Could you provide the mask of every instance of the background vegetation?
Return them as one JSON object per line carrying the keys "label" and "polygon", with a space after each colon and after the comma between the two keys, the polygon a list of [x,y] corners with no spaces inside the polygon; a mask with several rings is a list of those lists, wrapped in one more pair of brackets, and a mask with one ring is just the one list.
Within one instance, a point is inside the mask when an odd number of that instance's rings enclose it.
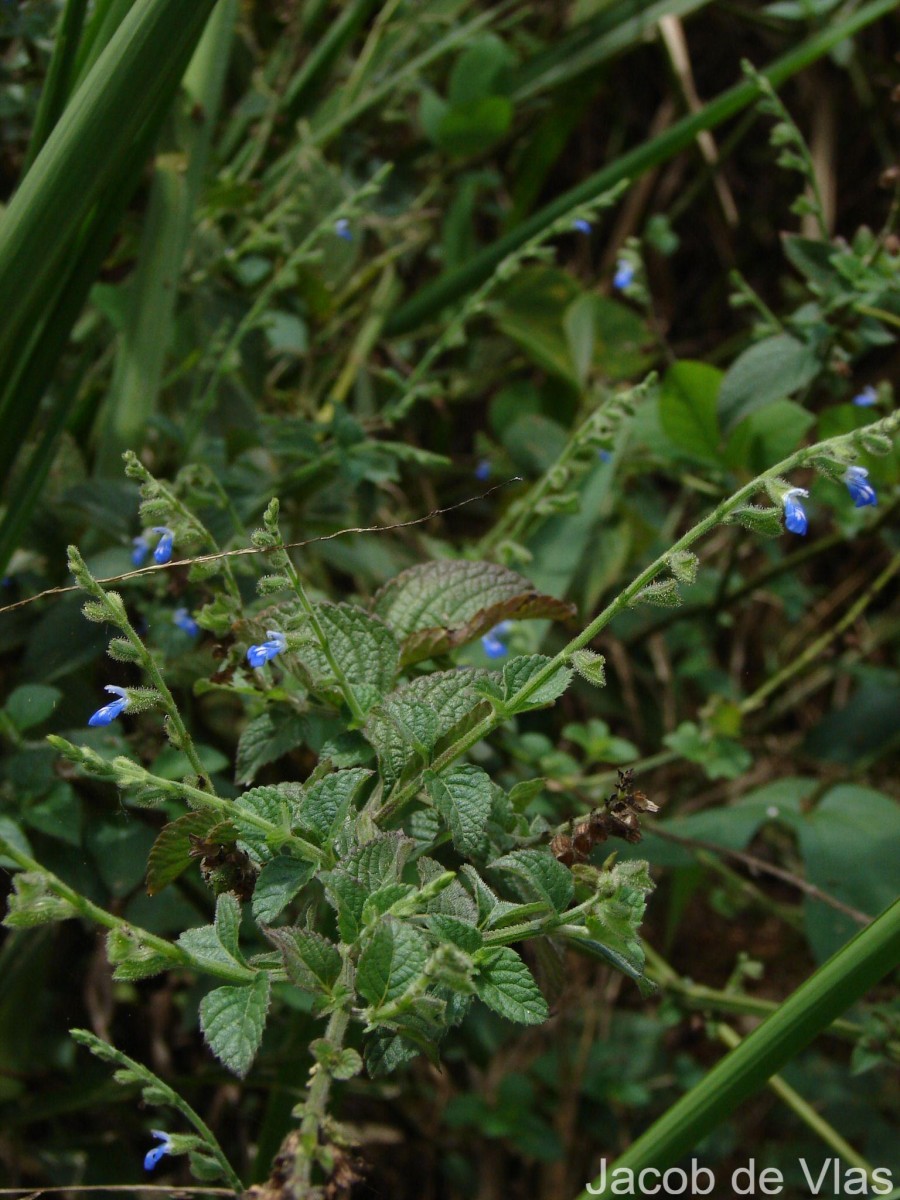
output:
{"label": "background vegetation", "polygon": [[[517,621],[506,636],[511,654],[554,653],[648,564],[727,496],[804,444],[846,433],[891,411],[897,366],[898,22],[894,4],[788,0],[767,4],[582,0],[550,4],[406,3],[71,0],[1,5],[0,186],[8,205],[0,226],[0,414],[2,418],[0,813],[25,831],[36,859],[94,903],[165,938],[210,922],[215,904],[196,866],[151,898],[144,879],[162,818],[61,761],[48,732],[107,755],[128,753],[171,781],[190,768],[149,712],[88,731],[103,685],[134,683],[129,667],[107,661],[104,627],[84,623],[74,590],[15,604],[68,584],[65,546],[77,542],[97,578],[131,570],[140,496],[120,457],[130,448],[209,528],[184,553],[245,548],[272,495],[281,498],[281,530],[314,596],[364,600],[409,565],[463,557],[509,565],[574,610],[567,622]],[[570,1198],[816,968],[899,895],[896,454],[865,458],[879,505],[855,508],[842,482],[801,472],[789,483],[810,488],[808,535],[764,538],[733,523],[712,530],[680,607],[633,608],[591,645],[606,657],[607,687],[577,681],[554,708],[519,715],[472,755],[504,788],[544,779],[521,803],[552,832],[600,805],[625,766],[661,812],[619,856],[648,859],[657,883],[643,929],[652,996],[604,963],[546,943],[527,957],[551,1006],[551,1020],[523,1031],[479,1004],[443,1044],[439,1062],[421,1057],[383,1079],[353,1078],[337,1089],[336,1114],[359,1140],[330,1196]],[[0,1169],[9,1186],[137,1183],[156,1118],[67,1032],[85,1026],[159,1074],[205,1118],[243,1180],[264,1181],[306,1084],[319,1025],[296,992],[283,994],[249,1078],[239,1085],[201,1043],[197,1011],[209,982],[185,972],[115,981],[95,927],[69,921],[5,931],[0,956]],[[245,784],[305,779],[340,728],[316,714],[253,743],[235,658],[265,627],[227,599],[252,600],[259,564],[249,556],[228,560],[227,578],[180,566],[120,584],[131,621],[162,666],[219,796],[235,796]],[[889,979],[696,1149],[721,1177],[751,1158],[784,1171],[787,1196],[808,1195],[797,1160],[900,1168],[896,1143],[900,1009]],[[590,414],[653,371],[659,378],[591,443]],[[477,636],[452,662],[491,666]],[[162,1182],[187,1182],[185,1159],[158,1168]],[[784,106],[740,66],[745,59],[775,83]],[[172,621],[184,607],[201,628]]]}

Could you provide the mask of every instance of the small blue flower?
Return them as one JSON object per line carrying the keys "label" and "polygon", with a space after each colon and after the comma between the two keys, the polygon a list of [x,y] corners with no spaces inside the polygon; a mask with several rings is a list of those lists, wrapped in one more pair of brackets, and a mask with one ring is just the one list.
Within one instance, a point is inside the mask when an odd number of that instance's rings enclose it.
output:
{"label": "small blue flower", "polygon": [[598,457],[602,463],[606,463],[610,462],[612,458],[612,455],[610,451],[605,449],[598,449]]}
{"label": "small blue flower", "polygon": [[286,650],[287,642],[285,635],[279,630],[266,630],[267,640],[261,644],[250,646],[247,652],[247,660],[254,669],[261,667],[267,662]]}
{"label": "small blue flower", "polygon": [[199,633],[199,627],[197,623],[191,616],[186,607],[179,607],[173,612],[172,617],[173,623],[186,634],[191,637],[196,637]]}
{"label": "small blue flower", "polygon": [[635,273],[634,265],[625,259],[619,259],[616,266],[616,270],[613,280],[613,286],[619,290],[623,290],[630,286],[634,279]]}
{"label": "small blue flower", "polygon": [[489,658],[495,659],[503,657],[508,653],[508,648],[502,640],[512,629],[512,622],[507,620],[501,622],[481,638],[482,645],[485,653]]}
{"label": "small blue flower", "polygon": [[144,1158],[144,1168],[147,1172],[154,1170],[156,1166],[162,1157],[173,1152],[173,1144],[170,1135],[166,1132],[155,1130],[151,1131],[152,1136],[160,1140],[161,1144],[153,1148],[147,1152]]}
{"label": "small blue flower", "polygon": [[143,534],[132,539],[132,543],[133,547],[131,555],[131,561],[135,567],[139,567],[143,565],[150,551],[150,546],[146,536]]}
{"label": "small blue flower", "polygon": [[797,496],[808,497],[808,491],[801,488],[791,488],[782,496],[785,514],[785,526],[788,531],[800,535],[805,535],[808,527],[807,515]]}
{"label": "small blue flower", "polygon": [[857,466],[849,466],[843,477],[851,497],[854,501],[855,507],[877,506],[877,495],[875,489],[868,481],[868,472],[865,468]]}
{"label": "small blue flower", "polygon": [[488,459],[484,458],[479,460],[475,467],[474,474],[475,478],[480,481],[487,481],[491,474],[491,464]]}
{"label": "small blue flower", "polygon": [[159,566],[168,563],[172,557],[174,537],[174,533],[169,527],[153,527],[153,531],[162,535],[154,551],[153,556],[154,560]]}
{"label": "small blue flower", "polygon": [[579,218],[574,220],[572,226],[573,230],[577,231],[588,236],[592,231],[592,227],[589,221],[584,218]]}
{"label": "small blue flower", "polygon": [[349,220],[346,218],[340,218],[335,222],[334,229],[336,235],[344,240],[353,241],[353,234],[351,229]]}
{"label": "small blue flower", "polygon": [[106,685],[104,690],[110,693],[118,695],[119,699],[103,706],[90,717],[88,722],[89,726],[104,726],[109,724],[119,716],[130,704],[130,699],[125,690],[115,685]]}
{"label": "small blue flower", "polygon": [[853,397],[852,404],[859,407],[870,407],[876,404],[878,400],[878,396],[875,388],[871,385],[867,385],[863,390]]}

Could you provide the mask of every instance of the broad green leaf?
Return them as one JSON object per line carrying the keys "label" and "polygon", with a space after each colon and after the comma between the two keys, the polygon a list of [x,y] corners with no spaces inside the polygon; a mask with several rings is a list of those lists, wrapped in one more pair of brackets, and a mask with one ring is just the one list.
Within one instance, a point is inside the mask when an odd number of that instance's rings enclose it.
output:
{"label": "broad green leaf", "polygon": [[358,939],[362,926],[362,914],[370,892],[359,880],[340,869],[321,873],[318,877],[324,887],[327,898],[336,910],[338,918],[338,927],[341,941],[349,945],[354,943]]}
{"label": "broad green leaf", "polygon": [[216,967],[227,967],[237,975],[252,979],[255,973],[246,966],[238,948],[232,912],[226,907],[220,907],[222,900],[238,905],[234,897],[218,897],[216,924],[187,930],[178,937],[177,944],[195,958],[200,966],[208,966],[214,973]]}
{"label": "broad green leaf", "polygon": [[416,844],[398,830],[379,834],[361,846],[355,848],[341,860],[340,869],[360,881],[367,893],[399,881],[403,868]]}
{"label": "broad green leaf", "polygon": [[663,430],[675,445],[693,457],[718,463],[720,435],[717,408],[717,400],[723,377],[721,370],[701,362],[685,360],[674,364],[666,371],[659,397],[659,415]]}
{"label": "broad green leaf", "polygon": [[66,900],[54,894],[50,888],[45,876],[36,872],[17,872],[13,878],[13,892],[8,896],[7,911],[2,923],[9,928],[27,928],[70,918],[78,915],[77,910]]}
{"label": "broad green leaf", "polygon": [[502,857],[491,864],[491,871],[500,871],[514,879],[516,888],[523,900],[545,902],[558,912],[562,912],[572,899],[573,887],[571,872],[551,855],[548,850],[527,849],[515,851]]}
{"label": "broad green leaf", "polygon": [[574,372],[580,386],[584,387],[589,377],[593,362],[595,333],[595,311],[592,295],[584,294],[566,308],[563,319],[563,325]]}
{"label": "broad green leaf", "polygon": [[786,399],[810,383],[819,372],[821,365],[818,355],[812,346],[786,334],[779,334],[757,343],[746,350],[736,359],[724,377],[718,399],[718,409],[723,428],[729,433],[745,416],[778,400]]}
{"label": "broad green leaf", "polygon": [[428,771],[425,776],[425,784],[435,806],[441,814],[451,832],[454,844],[461,853],[471,857],[484,845],[484,831],[491,810],[492,796],[492,785],[489,777],[482,769],[471,764],[462,764],[450,768],[439,775]]}
{"label": "broad green leaf", "polygon": [[36,829],[54,838],[73,846],[80,846],[82,840],[83,808],[81,799],[69,782],[59,780],[43,798],[29,805],[22,814],[22,818],[30,828]]}
{"label": "broad green leaf", "polygon": [[240,926],[242,914],[240,902],[232,895],[227,892],[217,896],[214,926],[217,937],[228,953],[241,963],[243,959],[239,947]]}
{"label": "broad green leaf", "polygon": [[189,812],[164,826],[150,850],[147,867],[146,884],[148,895],[154,896],[181,874],[191,862],[192,838],[203,839],[220,820],[217,815],[202,810]]}
{"label": "broad green leaf", "polygon": [[586,919],[586,926],[591,937],[614,955],[619,955],[630,969],[625,972],[637,980],[642,977],[645,957],[640,932],[646,906],[646,898],[654,886],[649,876],[646,863],[638,860],[616,863],[611,870],[600,877],[600,891]]}
{"label": "broad green leaf", "polygon": [[285,839],[289,836],[294,809],[301,797],[301,785],[294,783],[284,783],[270,786],[262,786],[251,789],[236,798],[230,821],[238,831],[242,842],[253,857],[262,864],[270,860],[280,847],[277,836],[268,834],[255,825],[243,819],[242,814],[246,812],[262,818],[282,829]]}
{"label": "broad green leaf", "polygon": [[44,684],[26,684],[15,689],[8,698],[4,706],[5,712],[19,731],[23,732],[41,723],[50,716],[62,695],[59,689]]}
{"label": "broad green leaf", "polygon": [[509,130],[514,110],[511,101],[504,96],[488,96],[448,109],[442,116],[437,127],[437,144],[449,154],[455,157],[466,157],[487,151]]}
{"label": "broad green leaf", "polygon": [[402,666],[439,654],[443,654],[480,636],[504,619],[546,618],[564,620],[575,613],[571,605],[537,592],[525,578],[505,567],[492,563],[455,560],[439,560],[409,568],[384,585],[375,596],[373,606],[375,613],[390,625],[402,639]]}
{"label": "broad green leaf", "polygon": [[440,942],[449,942],[472,955],[483,946],[483,934],[473,925],[448,915],[439,913],[429,915],[427,925]]}
{"label": "broad green leaf", "polygon": [[362,787],[372,775],[372,771],[362,768],[333,772],[304,789],[294,809],[293,825],[312,841],[321,846],[327,845],[336,830],[344,824],[351,806]]}
{"label": "broad green leaf", "polygon": [[248,724],[241,734],[238,744],[235,774],[235,781],[240,784],[251,783],[259,769],[304,743],[305,739],[305,722],[301,715],[281,705],[272,705]]}
{"label": "broad green leaf", "polygon": [[315,869],[314,864],[279,854],[263,867],[256,881],[252,899],[252,912],[257,921],[267,924],[276,918],[310,879]]}
{"label": "broad green leaf", "polygon": [[536,688],[530,695],[520,702],[512,703],[515,695],[546,667],[551,658],[541,655],[528,655],[511,658],[504,666],[502,680],[504,698],[510,706],[510,712],[524,712],[553,702],[567,689],[572,677],[573,671],[565,666],[558,667],[551,676]]}
{"label": "broad green leaf", "polygon": [[793,401],[777,400],[764,408],[752,413],[733,430],[724,449],[724,458],[727,465],[757,473],[766,470],[773,462],[784,458],[799,446],[804,435],[815,422],[815,416]]}
{"label": "broad green leaf", "polygon": [[[473,926],[478,918],[477,906],[459,880],[455,879],[448,887],[444,887],[438,894],[427,901],[425,909],[428,913],[445,915]],[[423,855],[415,862],[423,888],[432,883],[444,873],[444,867],[435,860]]]}
{"label": "broad green leaf", "polygon": [[[316,611],[330,648],[365,711],[392,688],[399,664],[400,650],[396,636],[384,621],[351,604],[317,604]],[[322,650],[317,647],[305,647],[301,657],[311,665],[316,680],[335,680]]]}
{"label": "broad green leaf", "polygon": [[18,869],[17,864],[11,859],[3,856],[3,841],[11,848],[32,858],[32,851],[26,836],[20,827],[8,817],[0,815],[0,867]]}
{"label": "broad green leaf", "polygon": [[376,928],[365,944],[359,959],[356,977],[356,988],[375,1009],[400,998],[422,974],[429,956],[428,944],[423,934],[412,926],[387,916]]}
{"label": "broad green leaf", "polygon": [[242,1078],[247,1074],[261,1042],[269,1003],[270,983],[268,974],[260,971],[249,985],[236,987],[226,986],[215,989],[204,997],[200,1006],[200,1022],[204,1037],[215,1056],[230,1070]]}
{"label": "broad green leaf", "polygon": [[402,1036],[383,1031],[376,1031],[367,1041],[365,1047],[365,1062],[368,1075],[374,1079],[388,1075],[402,1065],[418,1056],[419,1050],[417,1046]]}
{"label": "broad green leaf", "polygon": [[288,975],[292,982],[307,991],[329,994],[340,973],[341,967],[341,957],[337,947],[320,934],[299,928],[287,927],[265,930],[266,937],[279,949]]}
{"label": "broad green leaf", "polygon": [[402,686],[388,696],[370,712],[365,729],[366,736],[376,752],[386,789],[393,787],[406,768],[416,764],[423,766],[428,764],[439,741],[463,723],[489,711],[487,704],[472,686],[487,673],[470,667],[453,671],[439,672],[418,678]]}
{"label": "broad green leaf", "polygon": [[510,947],[490,947],[479,950],[475,956],[477,969],[475,980],[476,992],[480,999],[492,1009],[508,1019],[521,1024],[539,1024],[548,1018],[549,1009],[526,965]]}
{"label": "broad green leaf", "polygon": [[448,83],[448,101],[453,106],[460,106],[491,95],[505,94],[508,90],[509,73],[516,61],[515,56],[507,44],[494,33],[487,32],[474,36],[454,63]]}

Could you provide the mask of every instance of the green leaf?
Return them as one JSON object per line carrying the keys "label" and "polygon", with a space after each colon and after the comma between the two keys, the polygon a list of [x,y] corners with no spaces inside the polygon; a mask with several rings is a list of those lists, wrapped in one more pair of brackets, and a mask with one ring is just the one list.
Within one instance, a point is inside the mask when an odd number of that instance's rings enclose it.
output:
{"label": "green leaf", "polygon": [[[301,798],[301,786],[295,783],[285,783],[269,786],[262,786],[251,789],[236,798],[230,820],[239,833],[241,840],[251,854],[258,862],[265,863],[273,856],[290,834],[294,808]],[[253,824],[242,819],[242,812],[251,813],[279,827],[284,832],[281,841],[274,835],[270,835]]]}
{"label": "green leaf", "polygon": [[[395,634],[384,621],[351,604],[317,604],[316,611],[330,648],[365,711],[391,690],[399,666],[400,648]],[[315,679],[336,682],[323,653],[316,647],[306,647],[301,656],[312,665]]]}
{"label": "green leaf", "polygon": [[549,1015],[549,1009],[526,965],[510,947],[490,947],[479,950],[475,956],[477,969],[475,984],[477,995],[489,1007],[509,1020],[523,1024],[541,1024]]}
{"label": "green leaf", "polygon": [[240,906],[233,896],[223,894],[217,898],[216,924],[183,931],[177,940],[177,944],[195,958],[200,966],[207,966],[214,972],[217,967],[225,966],[236,974],[249,980],[254,978],[254,972],[246,966],[237,944],[237,933],[234,908],[238,910],[237,917],[238,921]]}
{"label": "green leaf", "polygon": [[404,866],[415,847],[415,843],[399,831],[388,831],[377,835],[369,841],[351,851],[342,860],[340,869],[358,879],[368,893],[387,885],[399,882]]}
{"label": "green leaf", "polygon": [[148,894],[153,897],[181,874],[191,862],[192,838],[204,839],[210,831],[219,821],[219,816],[206,811],[192,811],[165,825],[157,837],[150,851],[147,867],[146,884]]}
{"label": "green leaf", "polygon": [[283,705],[272,705],[247,725],[241,734],[238,744],[235,774],[235,782],[241,784],[251,783],[262,766],[275,761],[290,751],[303,744],[305,740],[305,722],[301,715]]}
{"label": "green leaf", "polygon": [[659,398],[659,412],[662,428],[674,444],[694,458],[718,463],[720,435],[717,410],[717,400],[723,376],[718,369],[701,362],[685,360],[671,366],[664,377]]}
{"label": "green leaf", "polygon": [[752,413],[733,430],[724,450],[724,458],[727,465],[757,473],[764,471],[774,462],[784,458],[799,446],[804,435],[815,422],[815,416],[790,400],[777,400],[763,409]]}
{"label": "green leaf", "polygon": [[508,98],[500,96],[487,96],[450,109],[443,114],[437,126],[437,144],[450,155],[462,158],[485,152],[501,139],[510,127],[513,115],[513,105]]}
{"label": "green leaf", "polygon": [[265,929],[265,935],[278,949],[281,954],[287,974],[291,981],[304,990],[323,993],[329,996],[341,970],[341,957],[337,947],[320,934],[299,928]]}
{"label": "green leaf", "polygon": [[422,975],[429,956],[428,944],[423,934],[410,925],[387,916],[376,928],[365,944],[359,959],[356,977],[356,988],[372,1007],[379,1008],[401,997]]}
{"label": "green leaf", "polygon": [[448,100],[451,105],[457,107],[491,95],[505,94],[508,90],[509,72],[515,63],[515,56],[505,42],[495,34],[489,32],[474,36],[456,61],[451,71],[448,86]]}
{"label": "green leaf", "polygon": [[437,672],[412,680],[389,695],[370,713],[365,729],[366,736],[376,752],[385,788],[391,789],[407,768],[415,764],[426,766],[440,740],[464,722],[490,710],[473,685],[487,673],[470,667],[452,671]]}
{"label": "green leaf", "polygon": [[270,993],[270,979],[265,972],[258,973],[250,985],[239,987],[226,986],[215,989],[204,997],[200,1006],[200,1022],[204,1037],[215,1056],[230,1070],[242,1078],[247,1074],[260,1044],[265,1025]]}
{"label": "green leaf", "polygon": [[42,723],[50,716],[62,695],[58,688],[39,684],[29,684],[18,687],[9,695],[4,707],[5,712],[19,731],[23,732]]}
{"label": "green leaf", "polygon": [[489,777],[482,769],[471,764],[462,764],[450,768],[439,775],[429,771],[425,775],[425,784],[435,806],[441,814],[451,832],[454,844],[460,852],[470,857],[478,852],[485,844],[484,831],[491,811],[492,797],[492,785]]}
{"label": "green leaf", "polygon": [[13,879],[13,890],[8,899],[8,909],[2,923],[9,928],[28,928],[78,916],[77,910],[66,900],[52,893],[45,876],[36,872],[17,872]]}
{"label": "green leaf", "polygon": [[504,698],[508,703],[508,712],[515,713],[529,711],[553,702],[567,689],[572,677],[572,670],[565,666],[558,667],[553,674],[525,699],[513,704],[513,697],[552,661],[549,657],[542,655],[515,656],[504,665],[502,679]]}
{"label": "green leaf", "polygon": [[563,325],[575,375],[581,387],[586,384],[593,364],[593,358],[595,335],[595,310],[592,295],[584,294],[570,304],[564,312]]}
{"label": "green leaf", "polygon": [[373,601],[374,612],[391,626],[402,639],[401,664],[405,666],[423,659],[446,653],[477,638],[505,619],[547,618],[564,621],[574,614],[574,606],[537,592],[525,578],[505,567],[493,563],[450,560],[441,560],[418,565],[402,572],[379,590]]}
{"label": "green leaf", "polygon": [[757,343],[746,350],[735,360],[723,379],[718,401],[719,413],[723,428],[728,433],[746,416],[778,400],[787,398],[811,382],[819,372],[821,364],[813,347],[787,334],[779,334]]}
{"label": "green leaf", "polygon": [[18,863],[2,854],[3,842],[7,843],[11,848],[32,858],[32,851],[26,836],[19,826],[8,817],[0,815],[0,866],[9,869],[18,869]]}
{"label": "green leaf", "polygon": [[664,744],[689,761],[702,765],[709,779],[723,778],[730,779],[740,778],[752,763],[752,757],[739,741],[704,731],[693,722],[683,722],[677,729],[663,738]]}
{"label": "green leaf", "polygon": [[551,855],[548,850],[526,849],[515,851],[502,857],[491,864],[491,869],[512,876],[515,881],[521,898],[526,901],[542,901],[549,905],[557,912],[563,912],[573,897],[573,884],[571,872]]}
{"label": "green leaf", "polygon": [[313,875],[315,868],[314,864],[279,854],[263,867],[256,882],[252,899],[252,912],[257,921],[267,924],[276,918]]}
{"label": "green leaf", "polygon": [[336,830],[344,825],[351,806],[362,787],[372,775],[372,771],[362,768],[333,772],[304,789],[294,809],[293,825],[317,845],[325,846],[329,844]]}
{"label": "green leaf", "polygon": [[449,942],[469,954],[473,954],[483,946],[483,934],[473,925],[448,915],[440,913],[433,913],[428,918],[428,926],[440,942]]}
{"label": "green leaf", "polygon": [[239,962],[243,963],[243,959],[239,949],[239,941],[242,912],[240,902],[231,894],[223,893],[217,897],[214,927],[218,939],[227,952]]}
{"label": "green leaf", "polygon": [[106,944],[107,959],[114,968],[113,978],[117,980],[134,981],[158,974],[172,966],[172,957],[161,952],[143,941],[138,931],[123,927],[116,927],[108,932]]}

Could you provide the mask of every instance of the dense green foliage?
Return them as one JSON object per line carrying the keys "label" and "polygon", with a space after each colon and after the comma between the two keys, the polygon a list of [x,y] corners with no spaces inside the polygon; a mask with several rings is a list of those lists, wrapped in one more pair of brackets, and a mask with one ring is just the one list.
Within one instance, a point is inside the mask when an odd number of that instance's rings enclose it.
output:
{"label": "dense green foliage", "polygon": [[0,254],[3,508],[0,512],[0,862],[7,899],[0,959],[0,1159],[12,1186],[138,1183],[144,1154],[163,1183],[197,1181],[270,1200],[369,1195],[574,1197],[614,1159],[635,1170],[699,1157],[723,1180],[750,1159],[783,1171],[786,1197],[810,1194],[799,1161],[900,1174],[891,1122],[897,1112],[900,808],[890,766],[897,749],[896,336],[900,312],[894,4],[804,0],[759,6],[584,0],[562,5],[195,0],[68,0],[3,6]]}

